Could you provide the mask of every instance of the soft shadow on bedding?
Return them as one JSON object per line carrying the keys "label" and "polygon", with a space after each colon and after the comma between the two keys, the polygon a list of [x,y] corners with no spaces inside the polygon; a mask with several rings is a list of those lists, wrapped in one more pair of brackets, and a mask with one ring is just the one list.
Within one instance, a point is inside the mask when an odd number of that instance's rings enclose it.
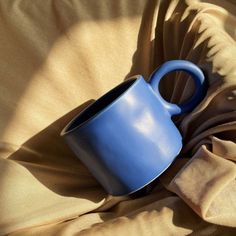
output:
{"label": "soft shadow on bedding", "polygon": [[[173,49],[172,54],[168,55],[165,51],[165,48],[172,47],[173,44],[177,44],[179,42],[172,42],[174,41],[178,41],[181,39],[179,37],[170,39],[166,37],[166,31],[170,28],[175,24],[179,24],[182,25],[183,30],[190,21],[191,21],[195,14],[189,14],[189,18],[182,20],[180,14],[173,14],[167,21],[166,16],[166,12],[170,4],[171,0],[167,0],[160,4],[158,15],[155,20],[147,20],[149,17],[153,18],[153,15],[155,15],[155,9],[156,3],[151,1],[147,4],[143,14],[142,20],[139,31],[137,44],[137,48],[133,56],[131,69],[127,75],[126,74],[125,80],[134,75],[139,74],[143,75],[146,80],[148,80],[152,72],[167,60],[171,60],[182,59],[188,60],[187,55],[177,54]],[[162,95],[166,100],[175,102],[179,101],[179,97],[172,95],[174,94],[175,84],[178,82],[179,72],[171,72],[162,79],[160,85],[160,90]],[[192,80],[187,81],[189,77],[186,73],[181,73],[181,85],[178,91],[178,95],[183,94],[184,86],[182,86],[188,82],[192,85]],[[183,12],[188,6],[180,2],[175,7],[174,11],[179,12]],[[187,36],[191,39],[194,39],[195,35],[199,28],[196,26],[194,32],[189,32]],[[197,50],[196,51],[200,48],[204,47],[205,42],[193,50]],[[188,99],[189,95],[194,91],[189,90],[188,94],[183,100]],[[179,32],[180,36],[186,33],[184,30]],[[192,46],[190,42],[189,46],[192,51]],[[191,58],[190,60],[194,62]]]}
{"label": "soft shadow on bedding", "polygon": [[12,154],[8,159],[13,160],[28,169],[31,173],[36,178],[45,186],[52,191],[62,196],[85,197],[93,201],[98,197],[94,195],[94,200],[92,194],[86,194],[86,191],[93,189],[99,189],[99,192],[103,191],[100,186],[87,169],[72,152],[66,144],[60,134],[61,131],[68,122],[76,115],[95,100],[89,100],[59,119],[53,123],[22,145],[20,149]]}

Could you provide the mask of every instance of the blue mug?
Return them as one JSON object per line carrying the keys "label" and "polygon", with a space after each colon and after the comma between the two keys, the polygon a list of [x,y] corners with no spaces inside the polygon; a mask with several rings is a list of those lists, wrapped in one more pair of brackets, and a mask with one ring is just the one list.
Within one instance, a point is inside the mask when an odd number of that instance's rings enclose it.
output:
{"label": "blue mug", "polygon": [[[142,76],[135,76],[115,87],[80,113],[62,130],[61,134],[77,156],[87,167],[108,193],[115,196],[128,195],[146,186],[155,179],[169,167],[179,153],[182,147],[182,138],[180,133],[171,119],[171,116],[181,114],[191,110],[200,102],[203,97],[205,92],[204,83],[204,76],[201,70],[197,66],[190,62],[181,60],[173,60],[165,63],[152,74],[150,79],[147,83]],[[160,94],[158,88],[161,78],[168,73],[177,70],[181,70],[189,73],[194,80],[196,87],[195,92],[188,102],[180,105],[170,103],[164,100]]]}

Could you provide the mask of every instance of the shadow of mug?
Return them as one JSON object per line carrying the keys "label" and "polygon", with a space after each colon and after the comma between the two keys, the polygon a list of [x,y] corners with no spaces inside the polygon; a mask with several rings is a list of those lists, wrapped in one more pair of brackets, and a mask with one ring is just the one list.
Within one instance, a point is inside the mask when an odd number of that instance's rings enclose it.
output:
{"label": "shadow of mug", "polygon": [[[76,108],[54,122],[46,128],[31,138],[21,146],[22,147],[7,158],[15,161],[29,170],[33,175],[36,178],[46,187],[57,194],[64,196],[71,196],[75,197],[86,198],[96,202],[102,199],[106,194],[85,166],[75,156],[60,136],[61,129],[63,128],[66,123],[92,103],[95,100],[88,100]],[[89,194],[91,191],[97,191],[96,194]]]}

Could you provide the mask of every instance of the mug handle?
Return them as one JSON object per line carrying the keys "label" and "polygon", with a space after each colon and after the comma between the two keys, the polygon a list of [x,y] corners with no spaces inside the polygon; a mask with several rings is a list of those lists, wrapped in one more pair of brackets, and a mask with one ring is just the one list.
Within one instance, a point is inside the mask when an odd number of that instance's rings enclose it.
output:
{"label": "mug handle", "polygon": [[[203,72],[200,70],[201,69],[191,62],[184,60],[173,60],[171,61],[167,61],[156,70],[153,72],[148,83],[149,83],[156,94],[160,99],[164,106],[169,112],[171,116],[173,115],[177,115],[185,113],[193,109],[202,99],[205,94],[205,88],[204,84],[205,78]],[[191,97],[189,100],[182,104],[176,104],[170,103],[163,99],[164,98],[160,95],[159,88],[159,83],[163,76],[172,71],[184,71],[190,74],[191,76],[194,80],[196,88],[195,92]]]}

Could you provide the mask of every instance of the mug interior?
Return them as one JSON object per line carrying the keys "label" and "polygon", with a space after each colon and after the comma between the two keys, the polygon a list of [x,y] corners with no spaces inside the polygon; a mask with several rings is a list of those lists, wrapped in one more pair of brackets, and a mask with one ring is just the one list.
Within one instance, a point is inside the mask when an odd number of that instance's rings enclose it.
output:
{"label": "mug interior", "polygon": [[132,78],[120,84],[101,97],[93,103],[83,111],[68,124],[62,133],[66,133],[71,131],[76,128],[83,125],[86,122],[100,113],[106,108],[110,106],[113,103],[134,84],[137,79],[138,78]]}

